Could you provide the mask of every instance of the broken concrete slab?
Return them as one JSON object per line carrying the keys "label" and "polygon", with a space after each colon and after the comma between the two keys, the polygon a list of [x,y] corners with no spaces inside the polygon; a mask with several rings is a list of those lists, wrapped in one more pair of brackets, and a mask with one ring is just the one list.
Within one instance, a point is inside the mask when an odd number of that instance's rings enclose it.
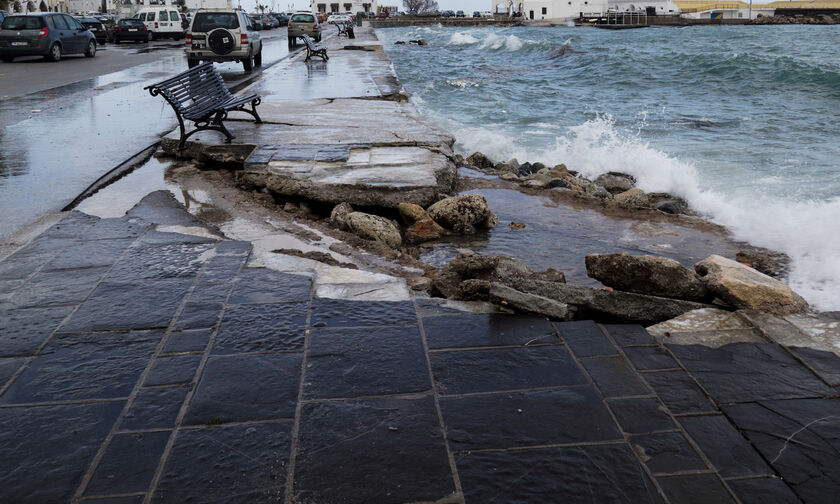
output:
{"label": "broken concrete slab", "polygon": [[588,254],[585,259],[587,274],[606,285],[623,291],[698,301],[707,301],[712,297],[696,273],[670,258],[647,255],[633,255],[625,253],[616,253],[612,254]]}
{"label": "broken concrete slab", "polygon": [[570,319],[571,315],[566,304],[544,297],[528,293],[524,293],[500,283],[492,283],[490,288],[489,295],[491,301],[500,305],[513,308],[519,311],[547,316],[552,319],[564,321]]}
{"label": "broken concrete slab", "polygon": [[647,327],[648,333],[660,342],[684,345],[699,344],[715,348],[731,343],[746,342],[762,342],[766,341],[752,325],[737,313],[715,308],[705,308],[691,311],[672,319]]}
{"label": "broken concrete slab", "polygon": [[832,318],[815,314],[779,316],[756,310],[741,310],[737,313],[747,320],[768,340],[788,346],[805,347],[832,352],[840,356],[840,322]]}

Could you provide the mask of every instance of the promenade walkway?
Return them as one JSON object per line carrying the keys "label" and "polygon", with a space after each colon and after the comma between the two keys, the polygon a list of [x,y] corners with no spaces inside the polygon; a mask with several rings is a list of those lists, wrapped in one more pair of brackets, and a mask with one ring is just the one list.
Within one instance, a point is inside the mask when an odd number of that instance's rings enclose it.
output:
{"label": "promenade walkway", "polygon": [[99,219],[75,211],[0,264],[0,502],[284,502],[288,503],[547,502],[673,502],[744,503],[833,502],[840,487],[840,359],[829,353],[758,343],[740,343],[717,348],[658,344],[642,327],[581,322],[559,323],[516,315],[463,313],[423,298],[405,302],[357,301],[316,298],[309,277],[248,267],[250,244],[160,231],[153,224],[195,226],[190,215],[158,197],[148,197],[121,219]]}

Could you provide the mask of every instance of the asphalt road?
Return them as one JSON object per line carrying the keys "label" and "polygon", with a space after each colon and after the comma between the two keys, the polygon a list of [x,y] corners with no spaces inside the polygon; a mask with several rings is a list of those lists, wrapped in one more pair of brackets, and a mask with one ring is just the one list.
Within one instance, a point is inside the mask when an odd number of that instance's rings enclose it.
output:
{"label": "asphalt road", "polygon": [[[188,69],[182,42],[157,41],[147,44],[107,44],[92,58],[68,56],[55,64],[36,57],[16,59],[13,63],[0,63],[0,213],[0,240],[45,214],[59,211],[100,177],[177,126],[172,109],[159,97],[152,97],[143,87]],[[289,55],[286,28],[260,32],[263,43],[263,67],[246,74],[240,62],[217,64],[229,86],[258,77],[263,70]]]}

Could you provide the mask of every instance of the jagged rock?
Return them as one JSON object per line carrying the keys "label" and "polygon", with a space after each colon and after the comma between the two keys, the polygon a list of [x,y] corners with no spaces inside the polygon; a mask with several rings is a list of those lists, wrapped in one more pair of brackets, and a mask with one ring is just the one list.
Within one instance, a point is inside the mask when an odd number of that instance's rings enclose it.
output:
{"label": "jagged rock", "polygon": [[526,228],[526,224],[521,222],[512,222],[508,224],[509,228],[513,229],[514,230],[520,230]]}
{"label": "jagged rock", "polygon": [[524,177],[529,175],[537,171],[533,169],[533,165],[529,162],[525,162],[517,167],[517,172],[520,177]]}
{"label": "jagged rock", "polygon": [[506,174],[515,174],[518,168],[512,164],[505,162],[495,164],[495,171]]}
{"label": "jagged rock", "polygon": [[713,297],[695,272],[672,259],[661,257],[645,255],[638,256],[625,253],[615,253],[613,254],[589,254],[585,259],[587,274],[605,285],[622,291],[696,301],[710,301]]}
{"label": "jagged rock", "polygon": [[511,172],[507,172],[500,175],[500,179],[509,181],[516,180],[518,178],[516,174]]}
{"label": "jagged rock", "polygon": [[614,200],[625,205],[637,207],[645,207],[649,205],[649,201],[647,195],[640,189],[636,188],[632,188],[628,190],[614,195]]}
{"label": "jagged rock", "polygon": [[484,196],[477,194],[465,194],[444,199],[434,204],[428,208],[429,215],[439,224],[445,228],[464,234],[473,234],[476,228],[493,228],[499,220],[491,211]]}
{"label": "jagged rock", "polygon": [[458,287],[458,298],[466,300],[485,301],[489,300],[489,294],[491,282],[487,280],[475,279],[468,279],[461,282]]}
{"label": "jagged rock", "polygon": [[289,202],[286,202],[283,207],[283,211],[290,213],[295,213],[299,210],[298,206],[293,203]]}
{"label": "jagged rock", "polygon": [[352,212],[346,215],[346,221],[347,225],[352,232],[364,238],[383,243],[392,248],[397,249],[402,245],[402,239],[399,230],[392,221],[382,217],[361,212]]}
{"label": "jagged rock", "polygon": [[400,203],[398,206],[398,210],[405,224],[409,226],[419,221],[429,218],[429,214],[421,206],[410,203]]}
{"label": "jagged rock", "polygon": [[570,320],[571,314],[566,304],[544,297],[528,293],[524,293],[500,283],[492,283],[489,290],[489,300],[502,305],[511,307],[517,310],[546,316],[552,319],[561,320]]}
{"label": "jagged rock", "polygon": [[744,263],[756,270],[769,276],[776,278],[784,276],[788,271],[790,263],[790,257],[786,254],[764,249],[757,249],[753,250],[743,250],[736,253],[736,262]]}
{"label": "jagged rock", "polygon": [[668,201],[661,201],[655,205],[655,209],[666,213],[675,215],[679,214],[683,214],[687,212],[688,208],[683,202],[675,200]]}
{"label": "jagged rock", "polygon": [[575,177],[575,181],[579,184],[585,194],[606,200],[613,199],[613,195],[603,187],[586,179],[579,177]]}
{"label": "jagged rock", "polygon": [[532,173],[538,172],[546,168],[546,167],[543,163],[539,162],[536,162],[532,164]]}
{"label": "jagged rock", "polygon": [[470,255],[460,254],[451,261],[449,268],[465,279],[477,279],[501,282],[505,282],[511,279],[523,277],[529,278],[535,274],[523,261],[500,255]]}
{"label": "jagged rock", "polygon": [[674,318],[688,311],[710,307],[710,305],[689,301],[632,293],[559,283],[521,277],[507,280],[505,284],[519,291],[551,299],[568,305],[574,319],[593,319],[605,321],[628,322],[649,325]]}
{"label": "jagged rock", "polygon": [[408,227],[405,231],[405,239],[410,243],[419,243],[440,238],[442,236],[446,233],[445,229],[438,225],[434,220],[427,216]]}
{"label": "jagged rock", "polygon": [[447,268],[433,271],[427,274],[431,281],[432,285],[431,294],[440,296],[451,299],[459,299],[459,286],[462,280],[459,274],[449,268]]}
{"label": "jagged rock", "polygon": [[599,175],[593,182],[605,188],[609,192],[614,195],[627,191],[635,186],[636,180],[632,175],[618,172],[610,172]]}
{"label": "jagged rock", "polygon": [[465,163],[472,166],[479,168],[494,168],[494,163],[481,152],[475,152],[465,159]]}
{"label": "jagged rock", "polygon": [[409,288],[415,291],[429,291],[432,286],[432,280],[427,277],[422,276],[418,277],[407,278],[406,282]]}
{"label": "jagged rock", "polygon": [[555,177],[561,177],[564,173],[569,173],[567,169],[566,165],[561,163],[562,164],[555,165],[550,171],[549,169],[549,174]]}
{"label": "jagged rock", "polygon": [[536,179],[530,179],[532,180],[527,180],[522,183],[523,186],[533,188],[543,188],[547,187],[548,183],[542,180]]}
{"label": "jagged rock", "polygon": [[721,299],[735,308],[751,308],[782,315],[807,312],[809,307],[807,302],[787,285],[743,264],[718,255],[712,255],[704,260],[697,263],[695,267],[706,287]]}
{"label": "jagged rock", "polygon": [[342,230],[350,230],[347,221],[347,216],[354,211],[352,207],[349,203],[343,202],[334,207],[332,211],[331,210],[330,221],[331,225]]}
{"label": "jagged rock", "polygon": [[559,178],[555,178],[555,179],[550,180],[547,185],[548,188],[560,188],[571,189],[571,186],[564,180]]}

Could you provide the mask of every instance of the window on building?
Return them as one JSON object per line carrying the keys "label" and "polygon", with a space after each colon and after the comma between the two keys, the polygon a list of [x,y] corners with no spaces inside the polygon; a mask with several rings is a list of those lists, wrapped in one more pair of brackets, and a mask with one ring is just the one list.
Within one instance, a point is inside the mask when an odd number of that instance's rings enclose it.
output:
{"label": "window on building", "polygon": [[343,5],[345,9],[346,12],[350,12],[352,7],[352,3],[344,3]]}
{"label": "window on building", "polygon": [[542,7],[541,13],[544,15],[548,14],[547,13],[547,7]]}

